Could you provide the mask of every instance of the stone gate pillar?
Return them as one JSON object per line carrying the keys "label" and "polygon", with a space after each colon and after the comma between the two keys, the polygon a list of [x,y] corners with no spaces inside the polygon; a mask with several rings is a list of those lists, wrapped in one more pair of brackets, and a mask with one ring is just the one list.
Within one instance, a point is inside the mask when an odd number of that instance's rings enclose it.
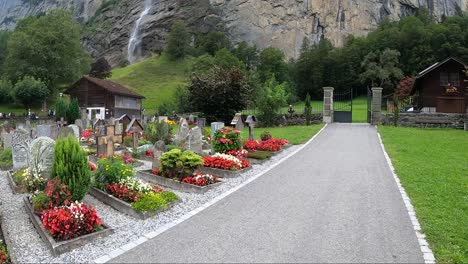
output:
{"label": "stone gate pillar", "polygon": [[372,89],[372,105],[371,120],[371,124],[373,125],[377,125],[381,124],[381,119],[382,113],[381,115],[382,103],[382,92],[383,88],[375,87],[373,88]]}
{"label": "stone gate pillar", "polygon": [[332,123],[333,121],[333,94],[334,88],[332,87],[325,87],[323,88],[324,92],[323,111],[323,122],[326,123]]}

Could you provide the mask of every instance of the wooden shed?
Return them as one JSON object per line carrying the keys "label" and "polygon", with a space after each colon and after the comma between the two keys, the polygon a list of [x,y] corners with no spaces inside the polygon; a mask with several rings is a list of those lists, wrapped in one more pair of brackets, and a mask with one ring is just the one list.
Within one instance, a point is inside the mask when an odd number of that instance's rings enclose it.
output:
{"label": "wooden shed", "polygon": [[87,111],[89,119],[93,120],[97,118],[108,119],[111,117],[127,115],[141,120],[142,112],[142,101],[145,97],[120,84],[108,80],[104,80],[86,76],[84,76],[63,93],[69,94],[71,98],[77,98],[81,108],[85,108]]}
{"label": "wooden shed", "polygon": [[413,87],[412,94],[414,97],[418,108],[423,112],[456,113],[466,113],[468,109],[468,84],[466,79],[465,70],[467,66],[464,62],[454,58],[449,58],[431,66],[419,73]]}

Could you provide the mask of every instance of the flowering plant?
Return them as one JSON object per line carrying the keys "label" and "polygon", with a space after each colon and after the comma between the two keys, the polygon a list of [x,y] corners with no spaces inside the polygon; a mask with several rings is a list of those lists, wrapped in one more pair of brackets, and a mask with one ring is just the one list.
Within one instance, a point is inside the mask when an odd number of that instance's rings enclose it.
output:
{"label": "flowering plant", "polygon": [[216,152],[223,153],[229,151],[242,149],[242,143],[240,139],[240,135],[239,131],[230,127],[224,127],[226,128],[222,128],[215,133],[212,140],[213,140],[213,147]]}
{"label": "flowering plant", "polygon": [[[117,156],[117,158],[112,159],[102,159],[98,161],[98,168],[96,172],[96,176],[97,182],[102,183],[118,183],[120,180],[133,177],[135,173],[132,165],[126,163],[122,158]],[[101,185],[101,188],[106,187]]]}
{"label": "flowering plant", "polygon": [[95,166],[97,165],[92,162],[88,162],[89,167],[91,171],[96,171],[97,167]]}
{"label": "flowering plant", "polygon": [[[30,192],[33,192],[37,190],[41,190],[45,187],[46,180],[38,171],[35,167],[31,168],[32,167],[27,167],[29,168],[24,168],[19,170],[13,174],[13,178],[16,184],[23,186]],[[43,168],[39,168],[40,171]]]}
{"label": "flowering plant", "polygon": [[274,138],[263,141],[256,141],[250,140],[246,142],[244,142],[244,148],[252,152],[256,150],[267,151],[279,151],[283,145],[287,145],[289,143],[287,140],[281,139],[272,139]]}
{"label": "flowering plant", "polygon": [[131,190],[137,191],[139,193],[144,193],[144,194],[153,192],[153,188],[151,185],[140,180],[137,180],[133,178],[126,178],[128,179],[123,179],[119,181],[119,184],[123,185],[127,187]]}
{"label": "flowering plant", "polygon": [[101,226],[101,220],[97,215],[96,210],[91,206],[89,206],[84,203],[75,202],[69,206],[56,207],[43,211],[41,215],[42,223],[45,229],[49,231],[50,235],[55,239],[60,241],[67,240],[91,233]]}
{"label": "flowering plant", "polygon": [[257,149],[259,145],[260,144],[256,141],[253,140],[249,140],[243,143],[245,144],[243,145],[244,149],[245,149],[251,152],[255,152]]}
{"label": "flowering plant", "polygon": [[145,152],[145,156],[150,157],[154,157],[154,151],[150,150],[146,150]]}
{"label": "flowering plant", "polygon": [[10,263],[10,259],[8,253],[8,252],[5,245],[0,241],[0,264],[3,264]]}
{"label": "flowering plant", "polygon": [[50,198],[49,204],[49,208],[52,208],[58,206],[66,205],[66,206],[70,205],[70,201],[72,198],[71,192],[68,188],[68,186],[60,182],[58,178],[54,178],[54,179],[49,180],[45,189],[44,192],[47,197]]}
{"label": "flowering plant", "polygon": [[107,192],[113,196],[123,201],[131,203],[136,201],[139,199],[139,195],[138,191],[132,190],[126,186],[122,184],[118,183],[109,183],[106,187]]}
{"label": "flowering plant", "polygon": [[85,129],[87,130],[83,130],[83,131],[80,138],[81,141],[90,143],[90,139],[92,139],[93,131],[92,129]]}
{"label": "flowering plant", "polygon": [[197,172],[192,175],[194,176],[189,176],[182,179],[182,182],[189,184],[200,186],[205,186],[216,183],[218,180],[218,178],[210,174],[202,174],[201,172]]}
{"label": "flowering plant", "polygon": [[231,155],[216,153],[215,155],[209,156],[204,157],[204,166],[207,167],[222,169],[227,170],[233,170],[233,171],[242,169],[250,166],[250,164],[247,160],[242,158],[240,159]]}
{"label": "flowering plant", "polygon": [[226,152],[225,154],[237,157],[238,158],[246,158],[248,154],[248,151],[244,149],[240,150],[234,150]]}
{"label": "flowering plant", "polygon": [[160,169],[156,168],[154,169],[152,169],[152,174],[156,175],[160,175],[161,172]]}
{"label": "flowering plant", "polygon": [[114,158],[121,158],[123,159],[125,164],[133,164],[134,162],[133,157],[132,159],[131,155],[122,153],[119,157],[119,155],[114,155]]}

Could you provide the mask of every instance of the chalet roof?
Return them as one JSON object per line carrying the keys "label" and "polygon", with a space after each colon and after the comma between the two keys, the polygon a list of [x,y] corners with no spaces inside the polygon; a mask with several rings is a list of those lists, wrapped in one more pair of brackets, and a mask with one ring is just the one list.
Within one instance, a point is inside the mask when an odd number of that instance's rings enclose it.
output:
{"label": "chalet roof", "polygon": [[79,82],[83,80],[83,79],[93,83],[111,93],[114,94],[137,98],[144,99],[145,97],[122,85],[111,81],[109,80],[105,80],[92,77],[88,76],[83,76],[82,79],[81,79],[65,92],[66,93],[67,93]]}
{"label": "chalet roof", "polygon": [[422,71],[417,75],[416,79],[420,78],[424,76],[428,73],[443,65],[452,60],[464,66],[468,66],[460,60],[457,59],[452,57],[450,57],[441,62],[438,62],[434,64]]}

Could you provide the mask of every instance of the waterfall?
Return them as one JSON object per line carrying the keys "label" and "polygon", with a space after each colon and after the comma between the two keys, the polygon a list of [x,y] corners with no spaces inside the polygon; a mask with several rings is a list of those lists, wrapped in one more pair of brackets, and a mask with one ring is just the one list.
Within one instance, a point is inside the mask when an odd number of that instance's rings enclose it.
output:
{"label": "waterfall", "polygon": [[142,34],[141,33],[141,23],[143,19],[149,12],[152,6],[152,0],[145,0],[144,7],[144,9],[136,22],[130,37],[128,47],[128,51],[127,58],[130,64],[133,64],[141,55]]}

